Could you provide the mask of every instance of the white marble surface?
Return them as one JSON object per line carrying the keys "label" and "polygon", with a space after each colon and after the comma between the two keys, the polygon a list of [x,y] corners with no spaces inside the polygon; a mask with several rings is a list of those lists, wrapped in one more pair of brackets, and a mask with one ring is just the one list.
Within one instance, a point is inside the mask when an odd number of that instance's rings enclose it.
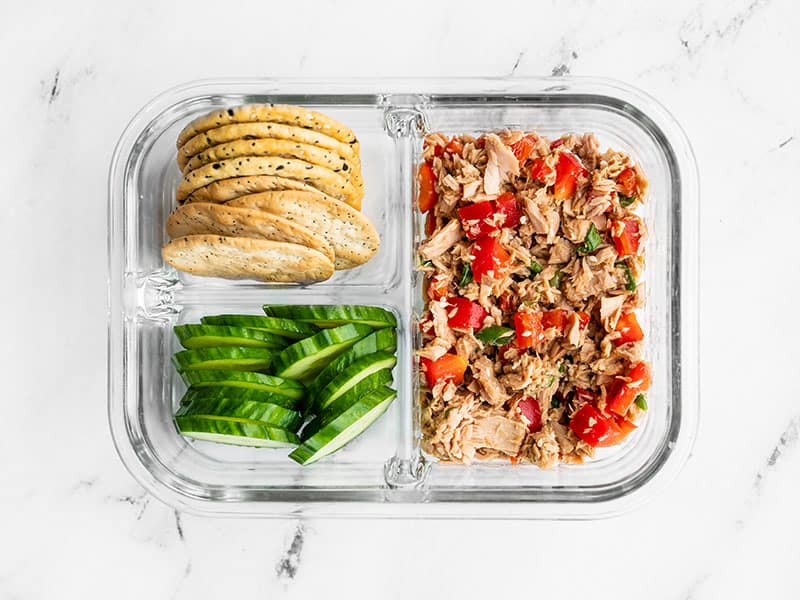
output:
{"label": "white marble surface", "polygon": [[[623,3],[578,2],[404,3],[328,3],[315,9],[295,3],[190,2],[179,8],[159,1],[42,3],[0,1],[0,74],[3,142],[0,146],[0,263],[4,274],[0,309],[0,425],[0,599],[121,598],[309,597],[314,592],[340,597],[487,597],[522,593],[538,597],[687,599],[746,598],[797,598],[800,521],[800,385],[797,381],[797,233],[800,217],[796,177],[800,167],[800,117],[797,109],[800,9],[790,0],[723,0]],[[672,110],[694,143],[702,178],[701,352],[703,409],[696,449],[680,477],[654,502],[628,516],[597,522],[401,522],[210,520],[179,514],[145,495],[116,458],[106,424],[106,173],[113,145],[130,116],[145,102],[172,84],[209,76],[506,75],[605,75],[630,82],[655,95]]]}

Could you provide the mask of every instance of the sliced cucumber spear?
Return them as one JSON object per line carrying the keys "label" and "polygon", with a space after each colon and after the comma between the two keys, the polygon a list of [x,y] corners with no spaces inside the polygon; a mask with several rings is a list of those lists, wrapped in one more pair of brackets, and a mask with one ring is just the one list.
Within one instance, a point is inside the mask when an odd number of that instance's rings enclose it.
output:
{"label": "sliced cucumber spear", "polygon": [[247,390],[251,389],[265,393],[288,397],[297,401],[301,400],[305,395],[305,387],[298,382],[260,373],[228,370],[187,370],[182,373],[182,377],[187,386],[204,387],[230,386]]}
{"label": "sliced cucumber spear", "polygon": [[382,351],[392,353],[396,352],[397,338],[394,328],[386,328],[378,330],[363,338],[325,367],[308,387],[309,397],[313,397],[321,390],[334,378],[357,360],[367,355]]}
{"label": "sliced cucumber spear", "polygon": [[331,402],[305,426],[301,438],[305,439],[311,436],[320,428],[348,409],[365,395],[375,389],[381,387],[391,385],[392,381],[392,375],[390,369],[382,369],[365,377]]}
{"label": "sliced cucumber spear", "polygon": [[[317,395],[312,397],[312,412],[319,414],[324,413],[328,406],[347,391],[363,382],[368,385],[370,381],[374,383],[369,387],[360,386],[362,393],[373,388],[391,381],[391,370],[397,362],[395,355],[384,352],[378,352],[357,360],[328,383]],[[376,383],[368,378],[372,375],[376,375],[384,370],[383,379],[389,379]]]}
{"label": "sliced cucumber spear", "polygon": [[397,393],[386,387],[381,387],[373,390],[364,396],[345,411],[326,424],[294,450],[289,456],[302,465],[310,464],[338,450],[359,435],[382,415],[388,408]]}
{"label": "sliced cucumber spear", "polygon": [[312,324],[294,321],[290,319],[253,315],[222,314],[224,315],[206,316],[201,318],[201,323],[212,325],[223,325],[261,330],[271,334],[281,336],[288,339],[301,339],[312,336],[319,331],[318,327]]}
{"label": "sliced cucumber spear", "polygon": [[193,370],[218,369],[248,371],[257,371],[266,370],[272,362],[274,352],[270,350],[257,348],[227,347],[215,347],[211,348],[202,348],[181,351],[172,356],[172,361],[178,372]]}
{"label": "sliced cucumber spear", "polygon": [[176,416],[175,421],[181,433],[185,436],[199,440],[244,446],[259,447],[292,447],[299,443],[299,439],[296,434],[282,429],[252,422],[244,421],[235,421],[217,417],[197,416]]}
{"label": "sliced cucumber spear", "polygon": [[283,349],[289,344],[289,340],[262,330],[239,327],[215,325],[199,325],[190,324],[174,326],[174,331],[183,347],[189,349],[232,346],[237,347],[276,349]]}
{"label": "sliced cucumber spear", "polygon": [[366,325],[356,324],[348,324],[330,329],[323,330],[311,337],[296,342],[279,353],[275,358],[273,371],[280,377],[297,380],[306,381],[310,380],[322,370],[327,363],[346,350],[360,339],[371,333],[372,329]]}
{"label": "sliced cucumber spear", "polygon": [[335,327],[350,323],[366,325],[376,329],[396,326],[396,318],[391,312],[375,306],[343,305],[264,305],[263,309],[268,316],[290,319],[305,323],[311,323],[323,328]]}
{"label": "sliced cucumber spear", "polygon": [[195,388],[188,391],[184,396],[176,416],[208,416],[225,417],[240,420],[260,422],[267,425],[296,432],[303,421],[303,417],[299,412],[268,402],[246,399],[245,390],[233,388]]}

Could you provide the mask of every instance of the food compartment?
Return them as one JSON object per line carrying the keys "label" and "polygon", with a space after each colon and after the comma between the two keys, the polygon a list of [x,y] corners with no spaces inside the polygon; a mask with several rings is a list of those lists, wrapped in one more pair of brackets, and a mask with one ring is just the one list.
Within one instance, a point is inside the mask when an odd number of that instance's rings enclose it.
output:
{"label": "food compartment", "polygon": [[[431,96],[423,107],[426,132],[442,132],[448,136],[466,134],[475,135],[503,129],[531,130],[553,139],[569,133],[595,133],[602,149],[611,148],[625,152],[641,165],[649,181],[647,201],[636,210],[649,229],[645,244],[645,267],[639,283],[645,286],[646,305],[636,311],[645,334],[645,359],[651,363],[654,381],[647,394],[649,408],[636,429],[621,445],[597,449],[596,457],[581,464],[562,464],[550,470],[500,459],[474,462],[468,466],[424,458],[431,465],[426,484],[431,499],[454,501],[496,501],[502,496],[504,501],[549,502],[554,500],[580,502],[614,499],[644,484],[667,461],[679,433],[683,399],[681,395],[680,352],[677,335],[680,313],[680,273],[679,268],[681,179],[674,150],[657,127],[638,116],[636,109],[607,97],[563,94],[555,95],[505,96]],[[415,273],[412,314],[417,322],[425,309],[422,273]],[[414,237],[416,246],[424,239],[424,216],[415,210]],[[415,165],[422,161],[422,134],[415,145]],[[419,399],[419,379],[415,379],[414,396]],[[421,348],[421,335],[415,335],[415,348]]]}

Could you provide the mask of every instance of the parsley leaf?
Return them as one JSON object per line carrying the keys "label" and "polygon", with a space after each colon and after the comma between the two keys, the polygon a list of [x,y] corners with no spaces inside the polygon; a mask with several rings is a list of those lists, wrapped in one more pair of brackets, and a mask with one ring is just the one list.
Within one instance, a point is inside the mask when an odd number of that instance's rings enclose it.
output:
{"label": "parsley leaf", "polygon": [[464,263],[462,274],[459,283],[459,287],[463,287],[467,285],[473,281],[473,276],[470,263]]}
{"label": "parsley leaf", "polygon": [[619,262],[615,264],[625,272],[627,282],[625,288],[627,290],[632,292],[636,290],[637,284],[630,268],[625,262]]}
{"label": "parsley leaf", "polygon": [[639,393],[636,397],[634,403],[635,401],[636,406],[640,408],[641,410],[645,411],[649,408],[648,407],[644,394]]}
{"label": "parsley leaf", "polygon": [[635,194],[632,196],[628,197],[621,194],[618,194],[620,206],[627,208],[636,201],[637,197]]}
{"label": "parsley leaf", "polygon": [[594,223],[591,223],[588,231],[584,239],[584,243],[578,247],[578,251],[583,254],[587,254],[595,251],[602,242],[602,238]]}
{"label": "parsley leaf", "polygon": [[531,263],[529,268],[533,276],[542,272],[543,268],[541,264],[534,260]]}
{"label": "parsley leaf", "polygon": [[495,345],[504,345],[512,341],[516,334],[515,330],[506,327],[498,326],[488,326],[475,333],[475,337],[485,343]]}
{"label": "parsley leaf", "polygon": [[549,281],[550,286],[554,288],[560,288],[563,280],[563,274],[561,271],[557,271],[553,277]]}

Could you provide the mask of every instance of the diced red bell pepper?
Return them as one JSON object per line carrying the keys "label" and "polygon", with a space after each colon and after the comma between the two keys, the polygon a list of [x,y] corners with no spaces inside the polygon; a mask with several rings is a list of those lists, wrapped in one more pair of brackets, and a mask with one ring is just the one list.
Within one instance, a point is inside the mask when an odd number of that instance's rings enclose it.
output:
{"label": "diced red bell pepper", "polygon": [[486,310],[477,303],[462,297],[452,297],[447,300],[450,307],[448,310],[448,325],[453,328],[461,329],[472,328],[478,331],[482,326],[487,314]]}
{"label": "diced red bell pepper", "polygon": [[554,309],[552,310],[544,311],[542,314],[542,323],[543,329],[557,328],[562,335],[566,329],[567,319],[567,311],[563,309]]}
{"label": "diced red bell pepper", "polygon": [[516,341],[518,349],[525,349],[533,347],[541,341],[543,331],[542,318],[542,313],[525,310],[515,312],[514,319],[514,323],[516,335]]}
{"label": "diced red bell pepper", "polygon": [[629,167],[622,170],[617,177],[617,183],[621,188],[622,194],[628,197],[632,197],[636,194],[637,188],[637,178],[634,169]]}
{"label": "diced red bell pepper", "polygon": [[651,373],[649,365],[645,362],[638,362],[630,370],[628,374],[629,381],[628,385],[635,388],[639,391],[645,391],[650,388],[651,380]]}
{"label": "diced red bell pepper", "polygon": [[602,439],[597,443],[597,447],[606,447],[615,445],[620,443],[633,431],[637,428],[635,424],[625,419],[617,417],[612,417],[607,419],[610,426],[610,430],[606,437]]}
{"label": "diced red bell pepper", "polygon": [[420,358],[420,366],[425,376],[428,387],[433,388],[440,381],[451,381],[457,385],[463,382],[464,374],[467,367],[467,360],[455,354],[448,353],[433,361],[425,357]]}
{"label": "diced red bell pepper", "polygon": [[427,295],[432,300],[437,301],[446,296],[448,291],[448,287],[446,278],[442,278],[440,279],[435,277],[427,281],[428,283]]}
{"label": "diced red bell pepper", "polygon": [[463,149],[463,145],[457,138],[453,137],[444,148],[445,151],[454,154],[461,155]]}
{"label": "diced red bell pepper", "polygon": [[551,142],[550,147],[551,150],[555,149],[564,144],[564,140],[562,137]]}
{"label": "diced red bell pepper", "polygon": [[483,236],[474,242],[471,251],[471,255],[473,258],[471,263],[474,280],[480,282],[483,276],[486,275],[494,279],[499,279],[503,277],[511,262],[511,257],[496,238],[489,236]]}
{"label": "diced red bell pepper", "polygon": [[577,311],[577,315],[579,320],[579,325],[581,329],[587,327],[592,317],[587,313],[583,311]]}
{"label": "diced red bell pepper", "polygon": [[554,195],[556,199],[563,200],[573,196],[577,187],[577,179],[579,175],[587,173],[580,160],[577,156],[570,152],[563,151],[559,154],[556,166],[556,177],[553,189]]}
{"label": "diced red bell pepper", "polygon": [[612,430],[612,426],[609,418],[604,417],[592,404],[586,403],[575,413],[570,421],[569,427],[579,438],[594,448],[599,445],[608,437]]}
{"label": "diced red bell pepper", "polygon": [[605,410],[609,413],[614,413],[623,417],[630,406],[634,401],[637,394],[637,390],[629,387],[624,379],[617,377],[608,385]]}
{"label": "diced red bell pepper", "polygon": [[504,216],[501,226],[505,228],[513,228],[519,225],[522,214],[518,203],[513,193],[507,191],[497,198],[496,203],[496,212]]}
{"label": "diced red bell pepper", "polygon": [[510,145],[510,148],[517,159],[520,165],[524,164],[535,148],[535,139],[529,136],[524,136],[518,141]]}
{"label": "diced red bell pepper", "polygon": [[613,341],[617,346],[627,343],[640,341],[644,339],[644,335],[636,317],[635,313],[632,312],[621,315],[614,330],[620,333],[620,337]]}
{"label": "diced red bell pepper", "polygon": [[619,416],[624,417],[640,392],[647,390],[650,385],[650,369],[646,362],[641,362],[634,365],[630,370],[627,376],[628,382],[623,378],[618,377],[613,380],[609,386],[607,391],[606,410]]}
{"label": "diced red bell pepper", "polygon": [[475,144],[476,148],[484,149],[485,145],[485,137],[481,136],[475,140]]}
{"label": "diced red bell pepper", "polygon": [[461,220],[463,230],[469,239],[474,240],[491,232],[497,230],[493,217],[496,211],[494,203],[490,201],[485,201],[466,205],[458,209],[458,213]]}
{"label": "diced red bell pepper", "polygon": [[428,236],[432,236],[436,228],[436,220],[435,211],[431,210],[426,213],[425,228],[425,234]]}
{"label": "diced red bell pepper", "polygon": [[435,206],[438,198],[435,188],[436,178],[432,167],[429,162],[424,162],[419,165],[418,176],[419,189],[418,202],[420,212],[427,212]]}
{"label": "diced red bell pepper", "polygon": [[545,184],[551,176],[553,172],[553,168],[546,164],[544,158],[535,158],[532,162],[530,172],[531,178],[540,183]]}
{"label": "diced red bell pepper", "polygon": [[533,433],[539,430],[542,424],[542,415],[539,403],[536,399],[529,397],[525,397],[516,405],[524,421],[527,425],[529,433]]}
{"label": "diced red bell pepper", "polygon": [[635,255],[638,251],[640,240],[640,230],[638,221],[634,219],[625,219],[618,221],[613,221],[610,228],[613,241],[617,252],[620,257],[624,256]]}

